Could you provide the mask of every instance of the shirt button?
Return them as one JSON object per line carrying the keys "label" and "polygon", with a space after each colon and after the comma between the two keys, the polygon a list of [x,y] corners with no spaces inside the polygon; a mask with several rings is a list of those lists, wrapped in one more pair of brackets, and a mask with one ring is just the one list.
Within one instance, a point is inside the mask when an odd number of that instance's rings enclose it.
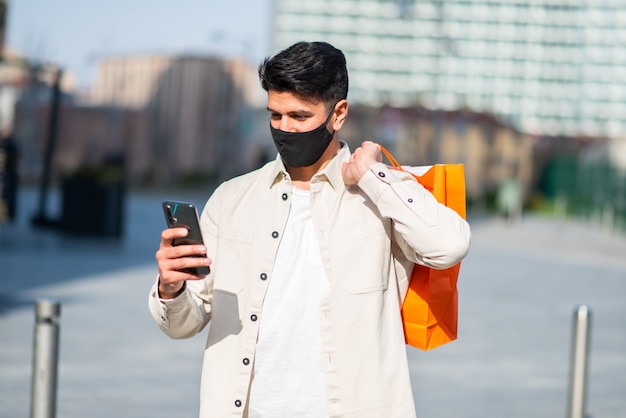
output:
{"label": "shirt button", "polygon": [[235,402],[235,406],[238,408],[242,406],[242,404],[241,400],[236,400]]}
{"label": "shirt button", "polygon": [[408,198],[408,202],[411,203],[413,202],[413,199],[412,198]]}
{"label": "shirt button", "polygon": [[384,178],[386,176],[384,172],[380,172],[378,173],[379,177]]}
{"label": "shirt button", "polygon": [[243,364],[247,366],[248,364],[249,366],[250,360],[248,358],[244,358],[243,360]]}
{"label": "shirt button", "polygon": [[274,238],[278,238],[279,234],[277,231],[273,231],[272,233],[272,237]]}
{"label": "shirt button", "polygon": [[283,193],[282,196],[282,200],[286,201],[288,198],[288,197],[287,193]]}
{"label": "shirt button", "polygon": [[261,273],[260,275],[260,279],[265,281],[265,279],[266,281],[268,277],[266,273]]}
{"label": "shirt button", "polygon": [[258,318],[256,314],[252,314],[250,317],[251,321],[257,321]]}

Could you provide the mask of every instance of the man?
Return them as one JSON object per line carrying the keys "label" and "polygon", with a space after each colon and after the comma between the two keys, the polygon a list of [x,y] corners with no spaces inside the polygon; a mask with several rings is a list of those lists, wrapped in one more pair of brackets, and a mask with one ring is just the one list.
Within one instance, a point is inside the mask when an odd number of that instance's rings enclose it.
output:
{"label": "man", "polygon": [[[378,144],[366,142],[352,154],[337,136],[348,114],[348,79],[344,54],[328,44],[300,42],[265,60],[259,67],[260,82],[267,93],[270,129],[280,156],[260,169],[221,184],[207,202],[200,219],[206,246],[172,246],[172,240],[186,235],[185,229],[165,229],[157,255],[159,277],[150,294],[150,309],[159,326],[172,338],[187,338],[199,333],[210,323],[204,356],[201,390],[201,417],[348,417],[405,418],[415,416],[400,311],[414,262],[441,269],[456,264],[469,250],[470,226],[453,211],[438,202],[410,176],[386,168]],[[211,272],[205,278],[183,273],[179,269],[210,264]]]}

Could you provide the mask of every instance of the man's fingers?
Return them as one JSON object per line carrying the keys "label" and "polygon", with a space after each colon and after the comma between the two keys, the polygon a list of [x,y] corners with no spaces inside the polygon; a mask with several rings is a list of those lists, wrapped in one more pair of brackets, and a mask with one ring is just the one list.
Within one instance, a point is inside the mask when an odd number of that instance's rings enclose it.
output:
{"label": "man's fingers", "polygon": [[177,227],[175,228],[167,228],[162,231],[161,235],[161,239],[162,243],[168,243],[170,246],[173,239],[185,237],[189,234],[187,228]]}
{"label": "man's fingers", "polygon": [[[175,260],[190,258],[197,263],[199,259],[206,258],[206,248],[202,245],[183,245],[179,246],[161,246],[155,255],[158,264],[160,269],[169,269],[169,263]],[[199,265],[204,265],[201,261]]]}
{"label": "man's fingers", "polygon": [[382,161],[382,152],[379,145],[377,143],[370,141],[364,141],[361,146],[354,151],[348,163],[344,163],[342,166],[342,176],[345,184],[350,185],[357,184],[363,176],[370,168],[372,164]]}
{"label": "man's fingers", "polygon": [[362,149],[363,149],[373,158],[378,162],[382,161],[382,151],[379,144],[376,143],[372,141],[364,141],[362,144]]}
{"label": "man's fingers", "polygon": [[352,185],[358,183],[357,175],[356,174],[354,162],[349,162],[351,163],[343,163],[342,168],[342,176],[345,184],[348,185]]}
{"label": "man's fingers", "polygon": [[189,256],[206,255],[206,247],[203,245],[197,245],[191,244],[189,245],[168,246],[166,245],[160,247],[157,253],[161,253],[162,258],[167,258],[171,259],[185,257]]}
{"label": "man's fingers", "polygon": [[204,276],[199,276],[182,271],[185,269],[197,267],[210,266],[212,262],[211,259],[204,257],[183,257],[185,258],[167,259],[158,261],[160,280],[165,284],[171,285],[186,280],[196,280],[204,278]]}

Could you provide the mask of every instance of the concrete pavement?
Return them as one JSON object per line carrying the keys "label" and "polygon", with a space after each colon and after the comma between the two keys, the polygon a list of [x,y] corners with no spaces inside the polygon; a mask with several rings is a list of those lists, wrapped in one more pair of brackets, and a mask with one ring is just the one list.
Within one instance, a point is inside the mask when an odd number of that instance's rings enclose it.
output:
{"label": "concrete pavement", "polygon": [[584,303],[591,308],[591,343],[587,413],[593,417],[623,417],[626,410],[626,304],[623,296],[626,291],[626,241],[623,236],[607,235],[588,225],[531,218],[511,227],[494,219],[473,222],[473,240],[470,253],[462,265],[459,283],[459,340],[432,352],[409,351],[417,407],[423,418],[468,417],[566,417],[569,377],[573,314],[577,306]]}
{"label": "concrete pavement", "polygon": [[[479,417],[565,417],[567,398],[572,318],[575,307],[586,303],[592,310],[592,339],[587,413],[594,417],[615,418],[625,416],[626,396],[626,238],[600,232],[596,227],[575,222],[557,222],[539,218],[526,218],[513,226],[496,219],[471,220],[474,235],[470,253],[463,264],[459,281],[460,314],[459,340],[430,352],[408,349],[418,415],[422,418]],[[28,222],[36,206],[36,191],[24,190],[20,195],[20,217],[17,224],[0,228],[0,418],[21,418],[29,415],[33,328],[34,324],[33,301],[48,298],[62,303],[57,415],[61,418],[159,417],[193,417],[197,415],[199,376],[204,334],[189,340],[173,341],[163,335],[149,317],[146,303],[147,293],[157,271],[153,259],[164,222],[159,202],[166,198],[180,198],[202,204],[206,193],[177,196],[168,193],[132,195],[127,204],[126,234],[122,240],[100,240],[64,236],[56,231],[33,229]],[[58,206],[53,196],[50,207]]]}

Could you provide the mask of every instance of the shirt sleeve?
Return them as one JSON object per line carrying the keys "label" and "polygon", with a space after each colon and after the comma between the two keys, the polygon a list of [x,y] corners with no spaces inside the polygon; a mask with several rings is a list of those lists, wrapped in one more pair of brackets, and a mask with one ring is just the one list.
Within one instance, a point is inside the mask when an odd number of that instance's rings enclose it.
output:
{"label": "shirt sleeve", "polygon": [[[179,295],[173,299],[160,299],[158,292],[158,277],[151,289],[149,295],[149,310],[153,318],[161,329],[170,337],[176,339],[190,338],[203,330],[211,319],[213,294],[214,268],[210,273],[201,280],[190,280],[185,283],[185,290]],[[211,197],[203,210],[200,221],[204,241],[209,257],[215,255],[215,249],[217,217],[219,212],[217,209],[220,196],[218,189]]]}
{"label": "shirt sleeve", "polygon": [[186,282],[184,291],[179,295],[173,299],[163,299],[159,297],[158,290],[158,276],[156,281],[151,288],[149,295],[149,310],[153,318],[161,330],[174,339],[180,339],[192,337],[202,330],[206,325],[210,318],[210,309],[207,311],[201,298],[195,295],[192,288],[196,286],[189,282]]}
{"label": "shirt sleeve", "polygon": [[469,224],[453,210],[442,204],[410,174],[390,169],[383,163],[377,163],[372,165],[359,182],[359,186],[376,205],[382,216],[389,218],[393,221],[394,238],[408,259],[416,263],[437,269],[449,268],[459,262],[468,253],[471,235]]}

